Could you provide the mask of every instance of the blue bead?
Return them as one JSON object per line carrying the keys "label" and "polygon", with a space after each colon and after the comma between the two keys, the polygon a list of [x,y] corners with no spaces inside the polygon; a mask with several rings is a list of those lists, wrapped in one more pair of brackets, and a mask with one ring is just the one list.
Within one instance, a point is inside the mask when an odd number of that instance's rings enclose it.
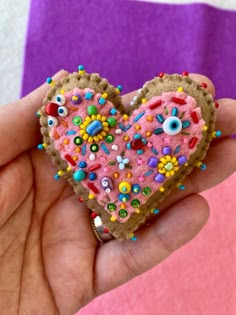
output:
{"label": "blue bead", "polygon": [[140,149],[135,152],[139,155],[142,155],[144,152],[144,150]]}
{"label": "blue bead", "polygon": [[115,115],[117,112],[118,111],[114,108],[113,107],[110,111],[110,114]]}
{"label": "blue bead", "polygon": [[46,81],[49,85],[52,81],[52,78],[47,78]]}
{"label": "blue bead", "polygon": [[87,163],[84,161],[80,161],[79,163],[79,167],[82,168],[86,168],[87,167]]}
{"label": "blue bead", "polygon": [[97,177],[96,173],[89,173],[89,179],[91,180],[95,180]]}
{"label": "blue bead", "polygon": [[126,194],[120,193],[118,196],[119,201],[124,202],[128,201],[130,199],[130,195],[128,194]]}
{"label": "blue bead", "polygon": [[141,190],[141,189],[140,185],[136,184],[134,184],[131,189],[132,189],[132,192],[136,194],[138,194]]}
{"label": "blue bead", "polygon": [[123,88],[122,85],[118,85],[117,87],[119,91],[122,91]]}
{"label": "blue bead", "polygon": [[38,150],[43,150],[44,148],[42,144],[40,144],[37,146]]}
{"label": "blue bead", "polygon": [[131,143],[127,143],[126,147],[127,149],[131,149]]}
{"label": "blue bead", "polygon": [[78,68],[78,70],[84,70],[84,66],[83,65],[79,65]]}
{"label": "blue bead", "polygon": [[219,130],[215,132],[215,136],[218,137],[220,137],[222,134],[223,133]]}
{"label": "blue bead", "polygon": [[79,170],[77,171],[73,174],[73,178],[74,180],[79,182],[80,181],[86,178],[86,174],[83,170]]}
{"label": "blue bead", "polygon": [[181,190],[185,190],[185,186],[184,185],[180,185],[178,188]]}
{"label": "blue bead", "polygon": [[99,120],[95,120],[91,123],[90,123],[86,129],[87,133],[91,136],[94,136],[98,134],[103,128],[102,124]]}
{"label": "blue bead", "polygon": [[54,177],[55,180],[59,180],[60,178],[61,177],[57,174],[55,174]]}
{"label": "blue bead", "polygon": [[104,105],[106,101],[106,99],[101,97],[98,101],[98,102],[100,105]]}
{"label": "blue bead", "polygon": [[135,236],[134,236],[130,239],[133,241],[137,241],[137,237]]}
{"label": "blue bead", "polygon": [[158,214],[160,212],[159,209],[154,209],[153,212],[154,214]]}
{"label": "blue bead", "polygon": [[207,168],[206,164],[202,163],[200,166],[201,171],[202,170],[206,170]]}
{"label": "blue bead", "polygon": [[138,139],[142,138],[141,137],[141,135],[139,134],[134,134],[134,136],[133,136],[135,140]]}
{"label": "blue bead", "polygon": [[147,143],[147,140],[144,138],[142,138],[141,142],[142,140],[142,144],[143,142],[146,146]]}
{"label": "blue bead", "polygon": [[86,100],[91,100],[93,96],[93,93],[91,92],[86,92],[85,97]]}

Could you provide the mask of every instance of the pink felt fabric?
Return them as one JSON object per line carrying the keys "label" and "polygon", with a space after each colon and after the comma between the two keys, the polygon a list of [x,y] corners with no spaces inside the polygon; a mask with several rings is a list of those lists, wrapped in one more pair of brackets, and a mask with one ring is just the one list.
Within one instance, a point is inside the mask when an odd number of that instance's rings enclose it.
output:
{"label": "pink felt fabric", "polygon": [[126,284],[96,299],[80,311],[77,315],[111,315],[109,314],[119,315],[232,315],[236,314],[236,270],[235,266],[236,258],[236,220],[235,205],[236,197],[235,193],[236,181],[236,173],[223,183],[203,194],[208,199],[211,209],[211,216],[206,226],[195,239],[176,252],[164,262],[151,270]]}

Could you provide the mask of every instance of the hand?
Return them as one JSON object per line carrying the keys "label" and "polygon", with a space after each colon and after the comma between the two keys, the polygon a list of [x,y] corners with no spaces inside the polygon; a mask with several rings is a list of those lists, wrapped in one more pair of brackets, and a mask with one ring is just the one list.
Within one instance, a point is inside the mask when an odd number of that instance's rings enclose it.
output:
{"label": "hand", "polygon": [[[31,314],[42,315],[61,314],[70,315],[97,296],[116,287],[151,268],[165,259],[175,250],[193,238],[206,223],[209,213],[207,201],[197,193],[217,185],[236,170],[236,142],[228,136],[236,132],[236,101],[228,99],[219,100],[220,107],[217,111],[217,119],[216,130],[221,130],[224,135],[220,138],[214,140],[206,158],[207,170],[203,172],[199,170],[194,171],[185,181],[186,190],[173,193],[159,208],[166,211],[158,217],[158,221],[136,233],[138,242],[112,240],[99,248],[90,226],[88,209],[78,201],[67,181],[62,179],[55,183],[54,176],[56,170],[47,154],[36,149],[36,144],[40,143],[39,125],[35,113],[40,106],[48,88],[45,84],[21,100],[0,107],[0,206],[0,314]],[[199,75],[191,75],[192,78],[200,82],[207,82],[209,91],[214,95],[214,87],[208,79]],[[61,71],[53,78],[56,80],[66,75],[66,71]],[[123,97],[124,104],[128,104],[132,94]]]}

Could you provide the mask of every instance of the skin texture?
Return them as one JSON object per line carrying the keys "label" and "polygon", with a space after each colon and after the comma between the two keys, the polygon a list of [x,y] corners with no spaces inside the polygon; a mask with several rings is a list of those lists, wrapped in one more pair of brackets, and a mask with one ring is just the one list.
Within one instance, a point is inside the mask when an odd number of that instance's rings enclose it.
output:
{"label": "skin texture", "polygon": [[[177,191],[165,200],[159,208],[166,210],[158,219],[135,234],[139,241],[111,241],[100,247],[90,227],[88,209],[80,203],[67,182],[62,179],[56,183],[53,177],[56,171],[48,156],[34,147],[41,142],[38,123],[35,113],[41,104],[48,87],[43,85],[26,97],[13,103],[0,107],[0,218],[0,314],[17,314],[28,315],[55,314],[70,315],[77,311],[95,297],[116,287],[153,267],[165,259],[174,251],[192,239],[206,223],[209,215],[209,208],[206,200],[197,193],[217,185],[236,170],[236,142],[228,136],[236,132],[236,101],[229,99],[218,100],[220,107],[217,111],[216,130],[221,130],[224,135],[220,138],[214,140],[205,160],[208,167],[205,172],[196,169],[185,181],[186,191]],[[199,75],[190,75],[195,81],[208,83],[208,91],[214,95],[214,86],[208,79]],[[123,97],[124,104],[128,104],[134,93],[129,93]],[[62,78],[68,72],[62,71],[55,75],[54,79]],[[104,266],[109,266],[105,273]]]}

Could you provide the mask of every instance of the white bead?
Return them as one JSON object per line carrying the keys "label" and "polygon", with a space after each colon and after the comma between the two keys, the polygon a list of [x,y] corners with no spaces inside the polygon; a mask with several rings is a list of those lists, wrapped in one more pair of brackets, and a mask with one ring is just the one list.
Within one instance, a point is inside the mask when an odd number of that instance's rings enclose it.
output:
{"label": "white bead", "polygon": [[116,145],[112,145],[111,149],[114,151],[117,151],[118,150],[118,146]]}
{"label": "white bead", "polygon": [[138,96],[137,95],[133,97],[133,101],[137,101]]}
{"label": "white bead", "polygon": [[142,88],[140,88],[137,93],[140,94],[141,94],[142,90]]}
{"label": "white bead", "polygon": [[117,134],[121,134],[122,132],[122,130],[120,129],[116,129],[115,132]]}
{"label": "white bead", "polygon": [[136,103],[133,101],[131,101],[130,104],[132,106]]}
{"label": "white bead", "polygon": [[95,154],[91,153],[89,156],[89,158],[91,161],[95,160]]}

